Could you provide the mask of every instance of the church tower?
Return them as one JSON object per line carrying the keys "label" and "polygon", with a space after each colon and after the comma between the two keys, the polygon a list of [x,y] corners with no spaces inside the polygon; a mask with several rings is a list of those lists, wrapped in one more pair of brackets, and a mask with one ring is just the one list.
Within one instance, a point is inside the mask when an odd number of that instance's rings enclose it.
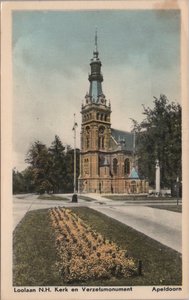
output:
{"label": "church tower", "polygon": [[99,56],[97,40],[97,31],[95,37],[95,48],[93,54],[93,58],[91,59],[90,66],[91,70],[88,78],[89,82],[89,92],[86,94],[84,102],[81,108],[82,121],[81,128],[81,147],[80,166],[80,170],[79,187],[80,191],[96,192],[100,192],[101,188],[99,181],[100,172],[100,168],[102,165],[103,157],[103,153],[107,153],[110,149],[111,131],[111,107],[109,102],[108,104],[106,98],[103,93],[102,88],[103,77],[101,71],[101,67],[102,65]]}
{"label": "church tower", "polygon": [[97,38],[97,31],[95,37],[95,46],[90,64],[90,73],[88,78],[89,82],[89,90],[86,95],[83,103],[81,109],[82,122],[81,123],[81,137],[80,160],[80,175],[78,181],[78,187],[79,193],[143,193],[147,191],[148,187],[145,181],[140,179],[135,168],[131,169],[135,161],[135,151],[133,135],[132,133],[111,128],[111,105],[107,101],[102,88],[103,77],[101,71],[101,61],[99,57]]}

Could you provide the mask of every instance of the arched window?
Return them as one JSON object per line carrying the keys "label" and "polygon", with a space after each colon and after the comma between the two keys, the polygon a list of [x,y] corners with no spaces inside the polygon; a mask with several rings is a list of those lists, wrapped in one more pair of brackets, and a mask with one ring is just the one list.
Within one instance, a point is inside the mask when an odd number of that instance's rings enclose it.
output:
{"label": "arched window", "polygon": [[101,114],[101,120],[103,120],[103,114]]}
{"label": "arched window", "polygon": [[105,121],[107,121],[107,115],[105,115]]}
{"label": "arched window", "polygon": [[104,136],[99,136],[98,141],[98,146],[100,149],[104,149]]}
{"label": "arched window", "polygon": [[86,148],[89,148],[89,138],[87,136],[86,141]]}
{"label": "arched window", "polygon": [[117,175],[118,169],[118,161],[115,157],[113,160],[113,171],[114,175]]}
{"label": "arched window", "polygon": [[104,149],[104,136],[105,128],[102,126],[99,127],[99,131],[98,146],[99,148]]}
{"label": "arched window", "polygon": [[87,174],[89,173],[89,162],[88,158],[84,160],[84,173]]}
{"label": "arched window", "polygon": [[102,139],[101,143],[102,145],[101,144],[103,150],[104,148],[104,136],[102,136],[101,141]]}
{"label": "arched window", "polygon": [[97,120],[99,120],[99,113],[97,113],[96,116]]}
{"label": "arched window", "polygon": [[89,134],[90,132],[90,127],[88,126],[86,126],[86,133]]}
{"label": "arched window", "polygon": [[125,158],[124,167],[124,171],[125,175],[129,175],[130,173],[130,162],[128,158],[126,160]]}
{"label": "arched window", "polygon": [[98,137],[98,148],[102,147],[101,146],[101,137]]}
{"label": "arched window", "polygon": [[99,155],[99,166],[103,166],[105,158],[101,155],[100,157]]}

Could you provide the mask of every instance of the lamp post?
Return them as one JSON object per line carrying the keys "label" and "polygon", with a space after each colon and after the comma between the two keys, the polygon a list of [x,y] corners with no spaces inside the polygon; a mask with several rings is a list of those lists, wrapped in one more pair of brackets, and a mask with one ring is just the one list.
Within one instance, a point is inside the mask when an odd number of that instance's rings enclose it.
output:
{"label": "lamp post", "polygon": [[78,125],[77,124],[75,120],[75,112],[74,115],[74,125],[72,130],[74,131],[74,194],[76,194],[76,129]]}

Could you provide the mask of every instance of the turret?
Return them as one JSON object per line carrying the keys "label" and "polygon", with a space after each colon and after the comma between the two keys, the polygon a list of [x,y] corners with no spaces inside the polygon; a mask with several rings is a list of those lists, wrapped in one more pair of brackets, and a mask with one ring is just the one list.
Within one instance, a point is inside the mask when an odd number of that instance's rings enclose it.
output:
{"label": "turret", "polygon": [[93,57],[91,60],[90,67],[91,65],[91,73],[89,74],[89,78],[88,78],[90,83],[89,92],[89,96],[92,102],[99,103],[102,99],[102,104],[105,98],[102,91],[102,85],[103,77],[101,73],[101,67],[102,65],[100,60],[98,56],[99,56],[97,40],[97,32],[96,30],[95,37],[95,49],[93,52]]}

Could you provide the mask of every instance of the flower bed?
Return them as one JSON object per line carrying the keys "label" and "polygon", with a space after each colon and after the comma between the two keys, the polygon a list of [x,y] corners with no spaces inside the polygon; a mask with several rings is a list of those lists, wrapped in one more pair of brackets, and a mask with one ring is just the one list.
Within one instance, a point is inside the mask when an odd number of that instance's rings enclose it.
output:
{"label": "flower bed", "polygon": [[69,283],[79,281],[85,281],[91,279],[107,279],[113,277],[127,277],[136,273],[136,266],[134,260],[128,257],[126,250],[122,250],[114,243],[93,230],[77,216],[74,212],[69,209],[58,207],[49,210],[52,226],[55,230],[56,244],[58,256],[58,260],[57,265],[65,282]]}

